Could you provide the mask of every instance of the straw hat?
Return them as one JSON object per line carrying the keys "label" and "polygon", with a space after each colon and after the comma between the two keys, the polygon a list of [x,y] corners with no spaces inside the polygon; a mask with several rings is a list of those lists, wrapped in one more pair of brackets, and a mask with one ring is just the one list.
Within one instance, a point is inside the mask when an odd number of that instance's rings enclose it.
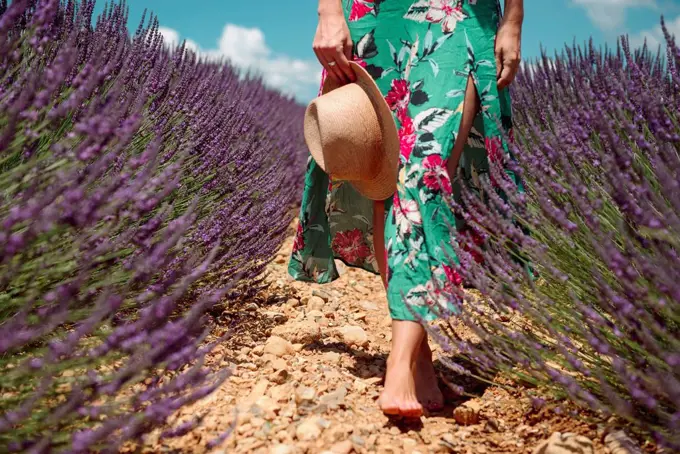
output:
{"label": "straw hat", "polygon": [[383,200],[391,196],[396,190],[400,144],[397,130],[392,114],[379,89],[370,75],[358,64],[350,61],[350,65],[356,76],[357,81],[341,86],[327,76],[322,91],[322,95],[312,101],[307,108],[304,120],[304,133],[306,142],[312,156],[319,166],[335,180],[349,181],[364,197],[375,200]]}

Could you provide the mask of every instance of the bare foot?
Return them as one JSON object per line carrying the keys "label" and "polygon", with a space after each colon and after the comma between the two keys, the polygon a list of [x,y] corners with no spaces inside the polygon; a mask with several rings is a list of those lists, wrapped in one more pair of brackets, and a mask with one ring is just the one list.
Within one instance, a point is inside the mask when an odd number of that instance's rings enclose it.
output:
{"label": "bare foot", "polygon": [[444,405],[444,400],[443,395],[438,385],[437,377],[432,360],[432,352],[426,339],[422,341],[415,365],[415,381],[416,391],[418,399],[427,410],[432,411],[439,411],[443,409]]}
{"label": "bare foot", "polygon": [[416,386],[415,386],[413,365],[403,361],[400,362],[394,361],[388,358],[384,389],[380,396],[378,403],[384,414],[392,416],[401,416],[411,418],[419,418],[423,413],[423,408],[416,395]]}

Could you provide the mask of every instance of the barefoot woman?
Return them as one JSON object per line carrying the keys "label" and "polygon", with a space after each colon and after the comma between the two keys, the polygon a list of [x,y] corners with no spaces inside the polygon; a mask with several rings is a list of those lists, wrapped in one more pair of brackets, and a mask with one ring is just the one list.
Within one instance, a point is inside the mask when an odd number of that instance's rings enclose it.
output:
{"label": "barefoot woman", "polygon": [[523,0],[506,0],[503,18],[498,0],[319,0],[319,22],[313,46],[327,76],[347,84],[355,78],[347,61],[355,60],[374,77],[393,113],[399,131],[401,154],[399,179],[394,196],[378,203],[362,197],[351,185],[333,181],[310,159],[308,166],[299,225],[289,272],[298,280],[326,283],[338,277],[334,259],[380,274],[386,286],[393,333],[384,389],[378,403],[386,414],[419,417],[424,409],[439,410],[443,403],[432,362],[432,355],[425,332],[418,319],[434,319],[433,308],[448,310],[451,285],[460,285],[450,226],[463,230],[463,220],[455,217],[445,200],[447,194],[459,195],[461,183],[479,191],[480,181],[488,177],[489,159],[505,159],[507,150],[502,129],[509,133],[511,122],[508,89],[519,65]]}

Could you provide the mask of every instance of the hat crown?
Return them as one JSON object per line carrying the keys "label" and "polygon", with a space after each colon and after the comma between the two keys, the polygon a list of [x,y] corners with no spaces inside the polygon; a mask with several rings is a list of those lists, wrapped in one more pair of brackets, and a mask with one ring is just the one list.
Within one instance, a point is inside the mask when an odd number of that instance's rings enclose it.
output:
{"label": "hat crown", "polygon": [[378,170],[379,154],[383,145],[379,119],[368,94],[358,84],[346,84],[312,101],[308,108],[308,116],[312,121],[311,132],[305,124],[308,146],[317,150],[323,158],[322,168],[334,178],[342,180],[367,180],[375,176]]}
{"label": "hat crown", "polygon": [[356,77],[356,81],[342,86],[327,76],[322,88],[322,94],[310,103],[304,116],[304,136],[312,157],[320,168],[334,179],[347,181],[362,195],[373,200],[383,200],[395,193],[399,159],[400,140],[391,109],[387,104],[379,88],[369,73],[356,62],[350,62],[350,66]]}

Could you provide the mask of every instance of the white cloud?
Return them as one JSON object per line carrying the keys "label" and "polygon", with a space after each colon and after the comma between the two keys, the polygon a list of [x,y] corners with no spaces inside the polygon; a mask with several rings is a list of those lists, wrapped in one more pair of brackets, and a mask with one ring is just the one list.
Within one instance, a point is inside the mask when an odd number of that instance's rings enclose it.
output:
{"label": "white cloud", "polygon": [[[170,28],[160,26],[158,30],[164,39],[164,43],[168,46],[173,48],[181,44],[180,37],[178,32]],[[187,48],[193,51],[197,51],[199,47],[196,42],[188,39],[186,41],[186,48]]]}
{"label": "white cloud", "polygon": [[[629,36],[629,40],[631,48],[641,47],[646,40],[648,47],[654,52],[661,44],[663,49],[665,44],[665,40],[660,23],[654,27],[654,28],[640,32],[634,35]],[[675,35],[676,41],[680,40],[680,14],[674,19],[666,20],[666,28],[671,35]]]}
{"label": "white cloud", "polygon": [[[202,49],[193,41],[187,39],[187,47],[195,51],[205,58],[216,61],[224,59],[228,60],[234,65],[244,70],[254,71],[261,74],[266,84],[283,92],[294,95],[301,101],[307,101],[315,95],[319,85],[321,76],[320,66],[316,61],[296,59],[286,55],[276,54],[268,47],[262,30],[255,28],[247,28],[232,24],[226,24],[215,49]],[[170,28],[160,27],[159,31],[163,36],[166,44],[174,47],[180,43],[180,36],[178,32]]]}
{"label": "white cloud", "polygon": [[604,31],[620,31],[623,27],[625,23],[626,9],[633,7],[638,7],[654,9],[659,9],[656,0],[572,0],[573,4],[580,6],[586,9],[588,16],[597,27]]}

